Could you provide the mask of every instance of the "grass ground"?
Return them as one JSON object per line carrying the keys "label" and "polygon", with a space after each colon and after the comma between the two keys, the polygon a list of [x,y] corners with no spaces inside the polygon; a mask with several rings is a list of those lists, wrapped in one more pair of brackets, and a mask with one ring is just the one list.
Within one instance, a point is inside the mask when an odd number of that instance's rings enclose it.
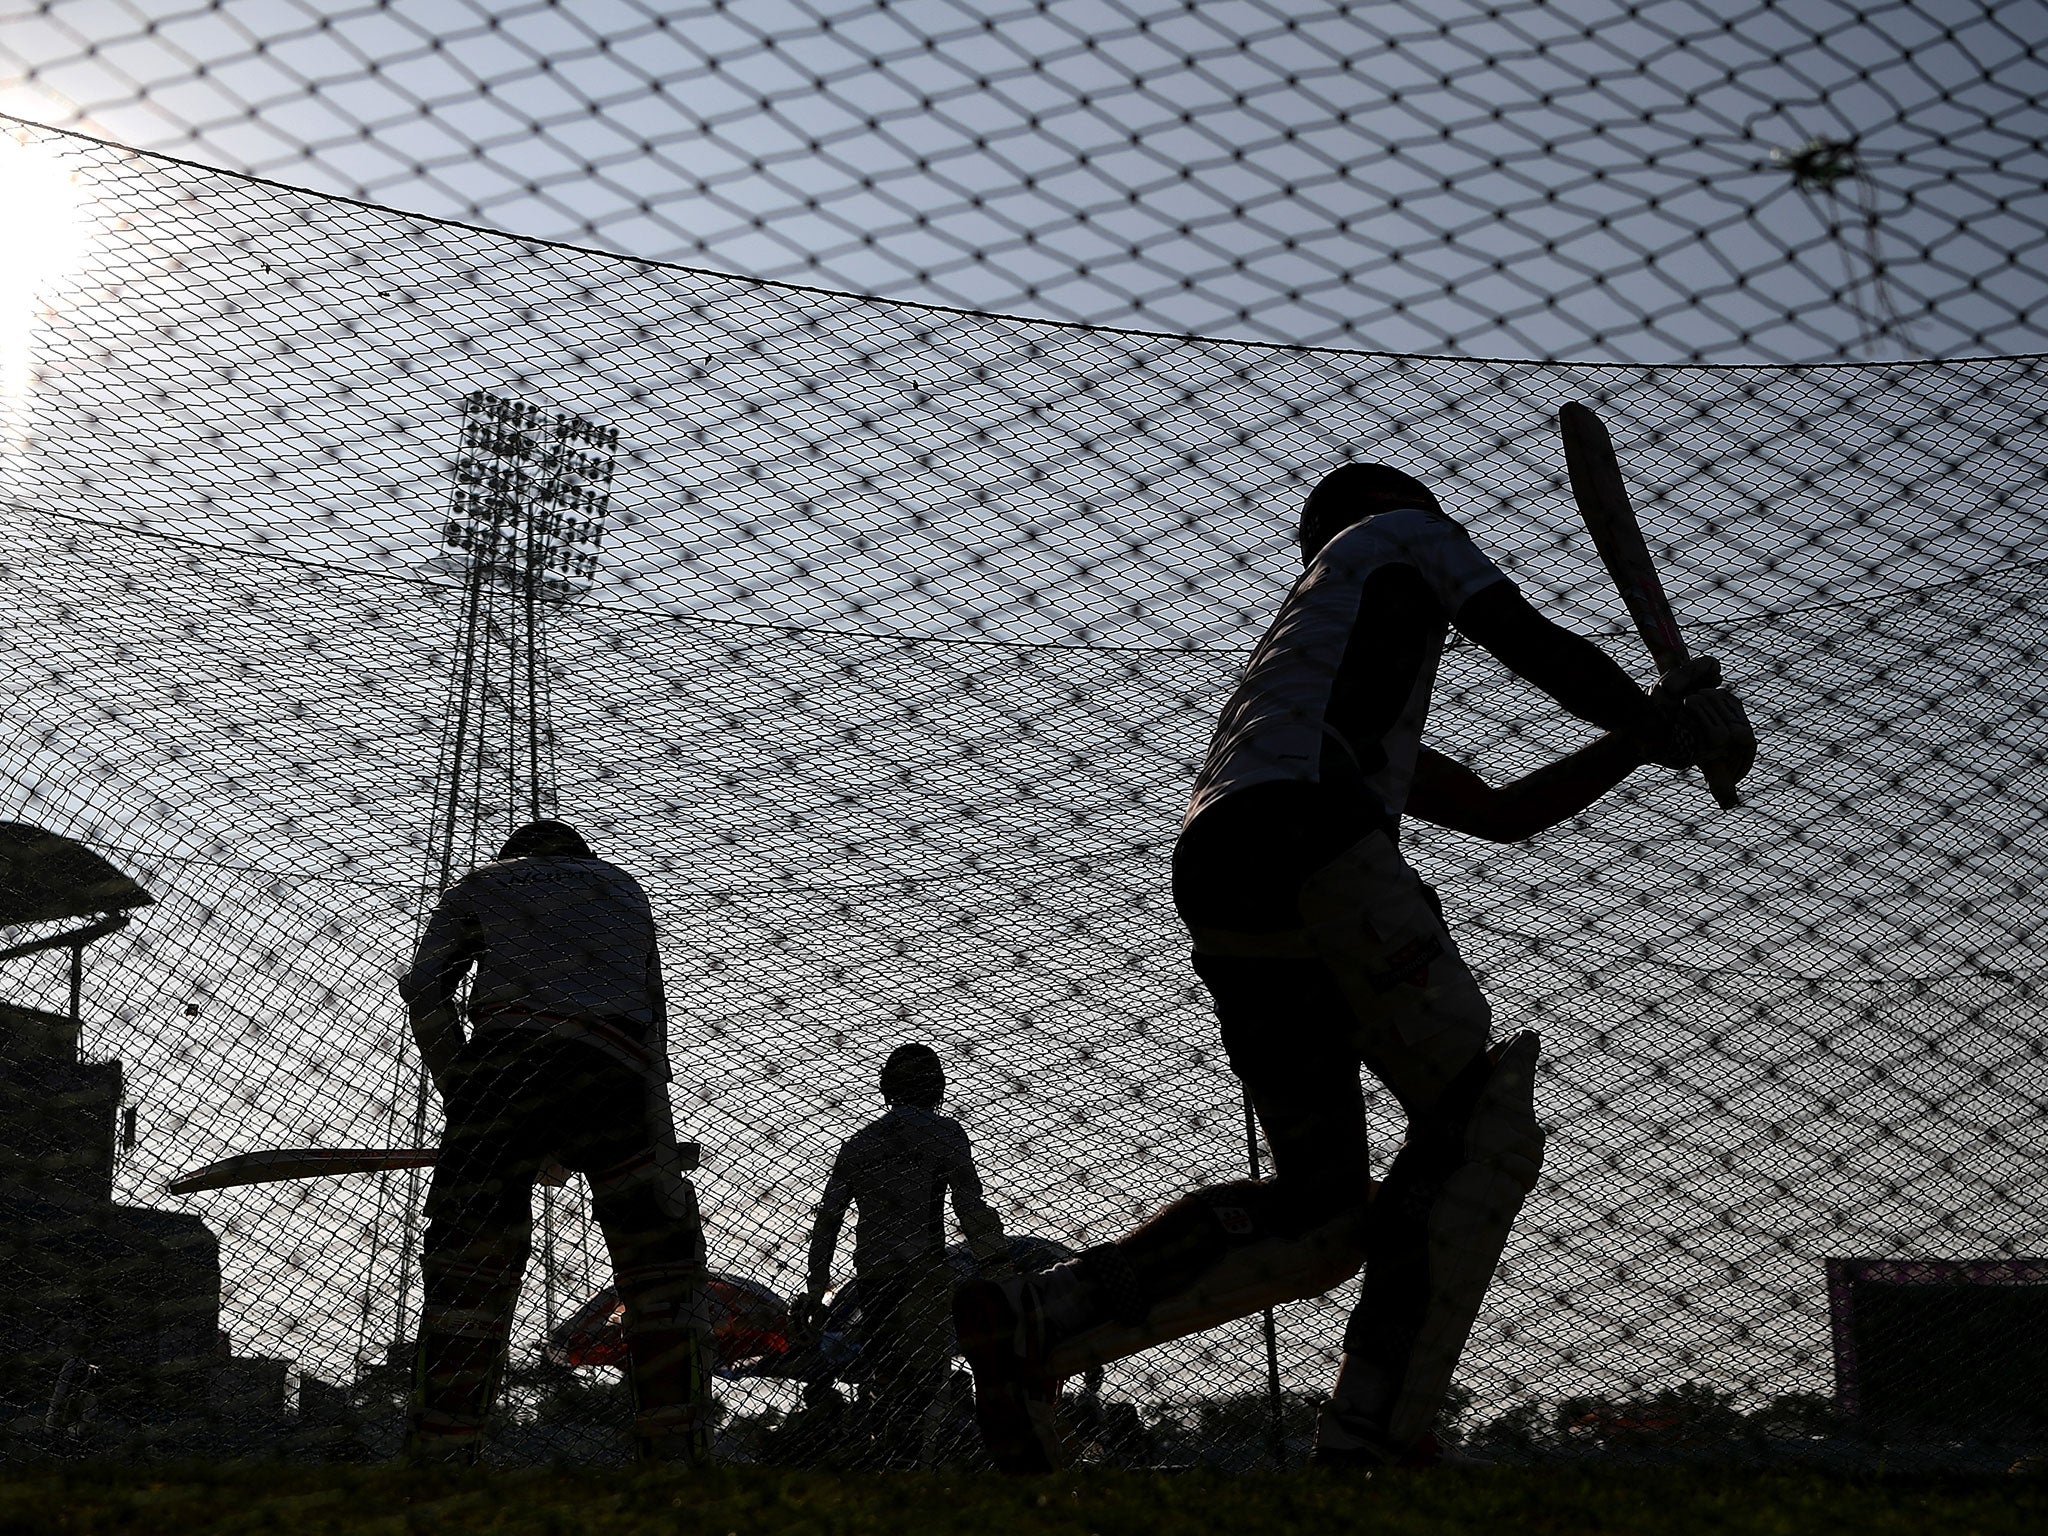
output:
{"label": "grass ground", "polygon": [[1429,1536],[1466,1531],[1513,1536],[1653,1532],[1660,1536],[1821,1533],[1991,1535],[2048,1530],[2048,1482],[2034,1477],[1972,1480],[1846,1479],[1818,1475],[1504,1469],[1395,1475],[1354,1483],[1313,1475],[1267,1478],[1102,1473],[1030,1480],[912,1475],[843,1476],[728,1469],[696,1476],[675,1472],[413,1472],[400,1469],[252,1467],[219,1469],[115,1468],[10,1471],[0,1475],[0,1536],[52,1533],[289,1533],[293,1536],[396,1536],[417,1531],[587,1536],[907,1536],[958,1531],[983,1536],[1180,1536],[1191,1533]]}

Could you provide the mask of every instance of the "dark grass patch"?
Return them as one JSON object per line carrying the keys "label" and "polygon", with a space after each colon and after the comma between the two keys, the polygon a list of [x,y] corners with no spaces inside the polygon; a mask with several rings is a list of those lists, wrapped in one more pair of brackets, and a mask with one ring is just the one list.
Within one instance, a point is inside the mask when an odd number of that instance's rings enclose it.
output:
{"label": "dark grass patch", "polygon": [[411,1532],[545,1533],[549,1536],[868,1536],[957,1531],[982,1536],[1125,1536],[1386,1533],[1390,1536],[1469,1531],[1515,1536],[1577,1536],[1587,1532],[1724,1533],[1986,1536],[2048,1530],[2048,1486],[2036,1478],[1941,1480],[1690,1471],[1477,1469],[1345,1480],[1310,1474],[1284,1478],[1096,1473],[1019,1481],[940,1475],[837,1476],[734,1468],[696,1475],[673,1471],[449,1471],[268,1467],[194,1469],[85,1467],[0,1472],[0,1536],[57,1533],[279,1532],[302,1536],[394,1536]]}

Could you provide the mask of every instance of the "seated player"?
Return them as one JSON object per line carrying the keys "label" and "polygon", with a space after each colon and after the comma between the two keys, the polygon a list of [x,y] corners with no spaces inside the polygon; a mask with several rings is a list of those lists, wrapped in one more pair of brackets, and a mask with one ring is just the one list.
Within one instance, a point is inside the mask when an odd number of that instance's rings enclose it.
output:
{"label": "seated player", "polygon": [[941,1060],[929,1046],[909,1043],[892,1051],[879,1076],[888,1111],[847,1139],[836,1156],[810,1238],[807,1296],[800,1310],[811,1327],[821,1320],[839,1233],[850,1203],[858,1208],[854,1261],[860,1305],[859,1347],[865,1369],[868,1412],[885,1465],[912,1468],[923,1461],[927,1413],[945,1383],[952,1349],[951,1310],[954,1275],[945,1257],[944,1210],[947,1193],[983,1277],[1012,1273],[998,1216],[984,1200],[966,1133],[956,1120],[937,1112],[946,1086]]}
{"label": "seated player", "polygon": [[[1713,755],[1738,779],[1752,759],[1755,739],[1713,661],[1695,661],[1647,695],[1594,644],[1543,619],[1419,481],[1384,465],[1347,465],[1324,477],[1306,501],[1298,531],[1305,567],[1221,715],[1174,854],[1173,890],[1234,1071],[1244,1083],[1272,1151],[1275,1177],[1195,1190],[1124,1236],[1041,1275],[963,1285],[955,1300],[959,1337],[976,1379],[977,1416],[992,1457],[1010,1472],[1050,1471],[1061,1459],[1053,1402],[1062,1377],[1275,1304],[1318,1294],[1366,1269],[1336,1382],[1319,1418],[1316,1458],[1325,1464],[1369,1467],[1429,1460],[1430,1430],[1521,1203],[1537,1179],[1544,1142],[1533,1105],[1537,1036],[1490,1037],[1491,1014],[1446,928],[1435,895],[1402,860],[1396,839],[1404,812],[1479,837],[1518,841],[1578,814],[1646,762],[1681,769]],[[1420,743],[1441,649],[1452,624],[1575,716],[1610,734],[1500,789]],[[1408,1137],[1373,1199],[1360,1066],[1393,1094],[1408,1118]]]}
{"label": "seated player", "polygon": [[[623,1302],[638,1452],[651,1459],[697,1461],[708,1455],[708,1326],[704,1246],[695,1198],[670,1119],[664,997],[654,924],[647,898],[628,873],[594,856],[579,834],[559,821],[537,821],[514,831],[496,861],[479,867],[442,893],[401,986],[421,1053],[446,1107],[446,1131],[427,1200],[422,1262],[424,1297],[409,1451],[417,1459],[473,1460],[502,1374],[521,1275],[531,1247],[531,1186],[550,1157],[587,1176]],[[466,1041],[456,1011],[456,988],[472,966]]]}

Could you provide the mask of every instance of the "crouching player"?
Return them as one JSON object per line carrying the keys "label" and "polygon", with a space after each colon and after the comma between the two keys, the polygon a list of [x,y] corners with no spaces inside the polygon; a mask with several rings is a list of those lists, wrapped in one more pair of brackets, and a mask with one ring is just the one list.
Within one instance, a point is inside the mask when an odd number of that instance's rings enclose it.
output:
{"label": "crouching player", "polygon": [[[427,1201],[422,1263],[424,1293],[409,1451],[416,1459],[473,1461],[502,1373],[522,1272],[531,1247],[531,1187],[550,1157],[587,1176],[623,1303],[638,1451],[651,1460],[702,1461],[708,1453],[708,1331],[704,1244],[686,1155],[674,1136],[668,1099],[664,996],[654,924],[646,895],[628,873],[594,855],[577,832],[558,821],[535,821],[514,832],[499,854],[442,893],[401,986],[420,1051],[446,1106],[446,1132]],[[472,966],[466,1041],[456,1014],[456,988]]]}
{"label": "crouching player", "polygon": [[[1598,646],[1543,619],[1419,481],[1382,465],[1347,465],[1327,475],[1307,499],[1298,530],[1306,570],[1282,605],[1217,725],[1174,855],[1174,893],[1233,1068],[1245,1085],[1273,1154],[1274,1177],[1204,1188],[1173,1202],[1126,1236],[1041,1275],[968,1284],[955,1297],[959,1337],[975,1376],[978,1419],[991,1456],[1010,1472],[1050,1471],[1060,1460],[1052,1410],[1061,1378],[1281,1302],[1317,1295],[1366,1269],[1335,1385],[1320,1414],[1315,1457],[1323,1464],[1368,1467],[1426,1462],[1435,1454],[1430,1430],[1519,1208],[1538,1176],[1544,1140],[1532,1102],[1539,1041],[1530,1031],[1492,1040],[1490,1011],[1446,930],[1435,895],[1402,860],[1396,837],[1403,812],[1489,840],[1519,841],[1579,813],[1646,762],[1682,769],[1712,756],[1739,779],[1755,752],[1745,715],[1711,660],[1696,659],[1646,695]],[[1573,715],[1609,734],[1499,789],[1420,743],[1441,650],[1452,624]],[[1391,1092],[1407,1116],[1407,1138],[1373,1197],[1359,1066]]]}

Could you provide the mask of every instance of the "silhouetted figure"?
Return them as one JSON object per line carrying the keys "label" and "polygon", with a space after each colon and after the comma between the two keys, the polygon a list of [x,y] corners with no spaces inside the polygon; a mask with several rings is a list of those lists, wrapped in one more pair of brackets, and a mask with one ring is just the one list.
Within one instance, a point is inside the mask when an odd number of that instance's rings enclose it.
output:
{"label": "silhouetted figure", "polygon": [[[516,830],[496,860],[471,872],[441,895],[401,988],[419,1048],[445,1104],[447,1128],[430,1190],[422,1260],[424,1299],[409,1450],[421,1458],[473,1460],[503,1372],[522,1271],[531,1247],[531,1185],[550,1157],[587,1176],[624,1305],[637,1445],[643,1457],[700,1460],[708,1451],[708,1330],[704,1298],[705,1256],[695,1197],[670,1120],[664,998],[654,924],[646,895],[626,872],[594,856],[577,832],[556,821],[538,821]],[[458,984],[471,968],[466,1041],[455,1009]]]}
{"label": "silhouetted figure", "polygon": [[[1396,842],[1403,812],[1486,839],[1517,841],[1579,813],[1646,761],[1682,767],[1712,754],[1745,772],[1755,741],[1715,662],[1696,659],[1647,695],[1596,646],[1544,620],[1417,480],[1381,465],[1348,465],[1326,476],[1305,503],[1298,538],[1306,567],[1253,656],[1215,731],[1174,855],[1174,893],[1234,1071],[1246,1086],[1273,1155],[1275,1177],[1198,1189],[1130,1233],[1039,1276],[963,1286],[956,1300],[960,1341],[976,1376],[977,1415],[992,1456],[1008,1471],[1048,1471],[1062,1457],[1052,1407],[1060,1378],[1274,1304],[1320,1293],[1366,1267],[1364,1291],[1345,1333],[1343,1367],[1318,1423],[1318,1459],[1374,1466],[1429,1458],[1428,1433],[1543,1149],[1532,1098],[1538,1039],[1528,1031],[1490,1043],[1490,1012],[1446,929],[1436,896],[1403,861]],[[1420,743],[1441,648],[1452,624],[1573,714],[1612,734],[1498,790]],[[1360,1064],[1393,1094],[1408,1116],[1408,1138],[1373,1201]]]}
{"label": "silhouetted figure", "polygon": [[984,1200],[966,1134],[957,1121],[938,1112],[946,1082],[938,1055],[924,1044],[909,1044],[892,1051],[880,1075],[887,1112],[846,1140],[835,1159],[811,1236],[805,1315],[812,1327],[821,1319],[838,1238],[849,1204],[858,1208],[855,1255],[860,1317],[858,1335],[870,1420],[884,1461],[891,1466],[915,1466],[923,1460],[927,1414],[946,1378],[952,1351],[951,1300],[955,1277],[945,1257],[944,1214],[947,1192],[981,1274],[1002,1276],[1013,1273],[1000,1221]]}

